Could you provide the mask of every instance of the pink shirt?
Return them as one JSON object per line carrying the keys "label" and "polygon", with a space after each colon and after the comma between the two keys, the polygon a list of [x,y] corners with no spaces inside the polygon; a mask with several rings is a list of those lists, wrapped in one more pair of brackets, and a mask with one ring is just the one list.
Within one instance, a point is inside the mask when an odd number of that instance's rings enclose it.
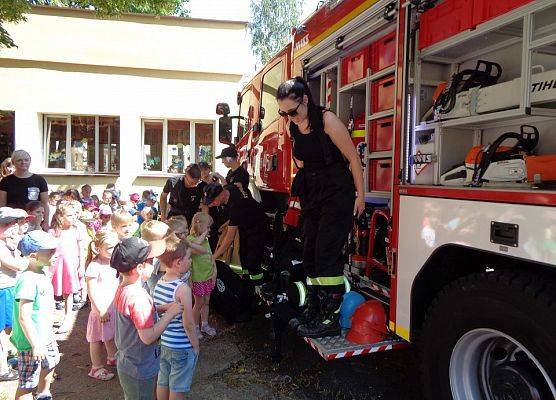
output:
{"label": "pink shirt", "polygon": [[109,263],[103,264],[94,259],[94,260],[90,262],[86,269],[85,277],[88,278],[96,279],[98,288],[101,296],[105,299],[114,299],[119,283],[117,276],[117,271],[113,268],[111,268]]}

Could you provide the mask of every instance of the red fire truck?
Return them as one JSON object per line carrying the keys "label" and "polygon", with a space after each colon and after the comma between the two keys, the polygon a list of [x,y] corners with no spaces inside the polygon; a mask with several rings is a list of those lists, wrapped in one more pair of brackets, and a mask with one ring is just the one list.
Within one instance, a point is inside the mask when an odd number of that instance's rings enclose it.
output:
{"label": "red fire truck", "polygon": [[[422,356],[424,391],[428,398],[441,400],[524,399],[556,399],[556,155],[556,0],[447,0],[441,1],[329,0],[293,31],[293,41],[264,66],[238,95],[239,124],[235,142],[267,210],[282,211],[287,205],[292,174],[291,144],[274,98],[279,83],[299,74],[306,78],[315,97],[348,124],[365,166],[366,200],[369,206],[368,225],[355,229],[354,238],[359,241],[344,271],[355,290],[382,302],[387,312],[388,338],[375,344],[355,345],[342,337],[305,340],[327,360],[387,350],[418,342]],[[231,143],[230,116],[221,117],[220,134],[222,142]]]}

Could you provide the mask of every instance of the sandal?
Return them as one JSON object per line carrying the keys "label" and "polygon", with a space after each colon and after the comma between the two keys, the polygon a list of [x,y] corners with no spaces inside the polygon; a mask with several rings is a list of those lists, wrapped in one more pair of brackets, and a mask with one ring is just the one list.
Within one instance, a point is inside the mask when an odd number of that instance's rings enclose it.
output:
{"label": "sandal", "polygon": [[101,368],[91,368],[90,373],[89,371],[88,376],[94,379],[100,380],[103,381],[107,381],[113,379],[115,375],[112,373],[108,371],[103,367],[99,367]]}
{"label": "sandal", "polygon": [[10,381],[17,380],[19,377],[19,375],[17,371],[10,369],[7,373],[0,375],[0,381]]}

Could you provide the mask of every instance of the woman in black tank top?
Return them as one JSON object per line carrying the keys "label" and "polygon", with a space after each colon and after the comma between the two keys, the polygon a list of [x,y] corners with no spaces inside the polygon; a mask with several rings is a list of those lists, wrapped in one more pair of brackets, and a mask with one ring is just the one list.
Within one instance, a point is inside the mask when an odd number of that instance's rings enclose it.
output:
{"label": "woman in black tank top", "polygon": [[303,265],[307,273],[308,307],[299,320],[298,332],[303,336],[312,337],[332,336],[340,334],[339,317],[339,309],[344,291],[344,267],[343,248],[352,226],[354,216],[359,216],[365,209],[363,175],[361,162],[346,127],[335,114],[316,105],[313,100],[307,84],[302,78],[297,77],[280,84],[276,95],[280,116],[288,118],[288,129],[293,142],[293,156],[299,169],[292,185],[292,192],[300,197],[304,227]]}

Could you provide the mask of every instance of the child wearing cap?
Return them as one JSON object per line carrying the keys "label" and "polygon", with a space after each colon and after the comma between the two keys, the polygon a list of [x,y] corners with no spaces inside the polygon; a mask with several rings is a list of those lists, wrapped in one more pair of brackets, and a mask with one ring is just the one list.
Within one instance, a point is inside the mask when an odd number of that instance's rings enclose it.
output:
{"label": "child wearing cap", "polygon": [[[151,220],[141,224],[140,233],[142,238],[148,242],[161,240],[166,238],[170,232],[169,231],[169,226],[163,222]],[[147,282],[148,289],[152,295],[154,288],[160,277],[164,275],[165,271],[164,267],[160,265],[160,263],[156,257],[153,261],[153,271]]]}
{"label": "child wearing cap", "polygon": [[28,265],[28,261],[24,258],[19,257],[19,251],[15,249],[11,240],[18,234],[19,227],[18,222],[18,215],[15,209],[3,206],[0,210],[0,381],[14,380],[18,378],[17,372],[10,369],[8,365],[6,356],[7,336],[11,333],[13,322],[14,287],[16,283],[17,273],[26,269]]}
{"label": "child wearing cap", "polygon": [[35,398],[44,400],[51,399],[50,388],[54,370],[60,359],[57,345],[52,332],[52,316],[54,312],[54,295],[51,283],[44,270],[52,264],[58,244],[57,240],[42,230],[36,230],[25,235],[19,243],[20,252],[28,259],[28,268],[19,275],[14,292],[15,301],[13,309],[14,315],[14,323],[11,341],[18,351],[19,382],[15,398],[19,400],[32,400],[34,390],[38,387],[40,391]]}
{"label": "child wearing cap", "polygon": [[192,296],[191,287],[181,278],[189,270],[191,263],[191,249],[187,240],[180,240],[174,233],[166,238],[166,251],[158,258],[166,271],[156,285],[154,292],[154,301],[159,313],[168,308],[168,304],[178,303],[183,304],[184,308],[183,314],[175,316],[163,332],[161,338],[161,352],[160,369],[157,382],[157,400],[163,400],[183,398],[184,394],[189,392],[199,352],[199,341],[196,333],[192,307]]}
{"label": "child wearing cap", "polygon": [[156,342],[172,319],[183,312],[183,305],[173,302],[158,322],[152,299],[143,287],[143,283],[147,281],[153,270],[152,259],[164,253],[166,247],[164,240],[154,241],[149,243],[142,239],[136,237],[124,238],[114,249],[110,264],[122,276],[122,280],[117,290],[114,298],[115,314],[115,342],[118,350],[116,354],[118,376],[126,400],[152,400],[155,387],[155,378],[158,374],[160,362],[160,348]]}

